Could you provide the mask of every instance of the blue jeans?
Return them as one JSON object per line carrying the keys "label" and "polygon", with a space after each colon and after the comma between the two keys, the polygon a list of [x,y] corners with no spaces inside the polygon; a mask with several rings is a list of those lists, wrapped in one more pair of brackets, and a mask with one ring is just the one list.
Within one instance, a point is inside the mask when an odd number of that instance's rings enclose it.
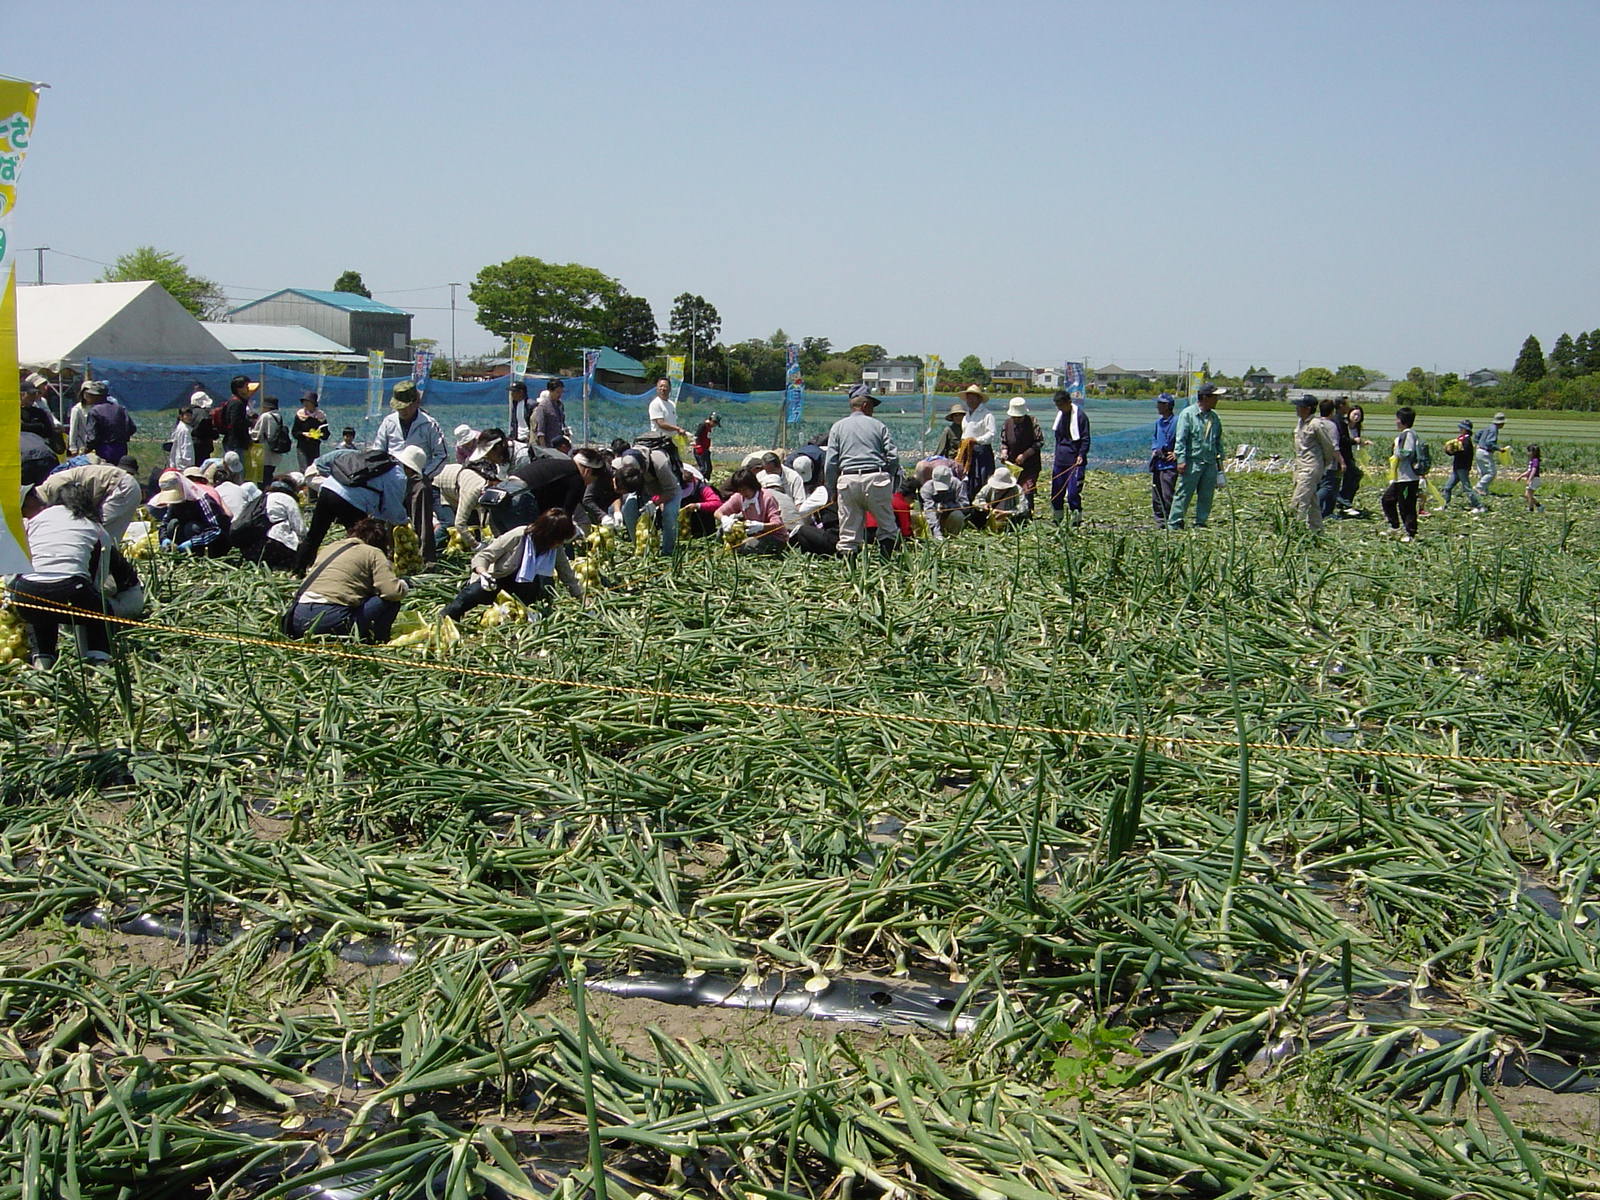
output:
{"label": "blue jeans", "polygon": [[398,601],[390,601],[371,595],[361,605],[353,607],[315,603],[297,603],[290,623],[296,637],[346,635],[354,628],[362,642],[369,644],[387,642],[401,606]]}
{"label": "blue jeans", "polygon": [[[661,550],[664,555],[673,555],[678,533],[678,518],[682,498],[681,491],[668,498],[664,498],[660,506],[661,524]],[[641,497],[635,493],[625,497],[623,501],[623,517],[626,530],[630,539],[635,536],[636,527],[642,505]]]}
{"label": "blue jeans", "polygon": [[1470,468],[1462,467],[1455,467],[1443,489],[1444,507],[1448,508],[1455,490],[1458,486],[1462,489],[1470,506],[1474,508],[1481,508],[1481,503],[1472,486]]}

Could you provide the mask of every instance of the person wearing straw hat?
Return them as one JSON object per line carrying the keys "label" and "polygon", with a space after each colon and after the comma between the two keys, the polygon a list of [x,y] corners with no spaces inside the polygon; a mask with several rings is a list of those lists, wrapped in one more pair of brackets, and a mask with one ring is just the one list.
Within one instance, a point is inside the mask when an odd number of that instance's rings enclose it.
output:
{"label": "person wearing straw hat", "polygon": [[197,484],[181,472],[169,469],[160,475],[157,493],[146,502],[160,520],[159,542],[162,548],[209,557],[219,557],[228,551],[230,543],[231,517],[221,497],[210,487]]}
{"label": "person wearing straw hat", "polygon": [[933,452],[934,456],[954,461],[959,451],[962,438],[962,427],[968,411],[964,404],[958,402],[952,404],[946,415],[947,424],[942,431],[938,442]]}
{"label": "person wearing straw hat", "polygon": [[987,514],[990,530],[998,530],[1004,528],[1008,522],[1019,520],[1027,514],[1026,499],[1018,479],[1009,468],[1000,465],[974,497],[973,506],[981,513]]}
{"label": "person wearing straw hat", "polygon": [[1506,422],[1506,413],[1497,412],[1491,423],[1478,432],[1474,439],[1476,463],[1479,476],[1477,490],[1480,505],[1487,506],[1490,488],[1496,477],[1498,468],[1496,453],[1500,448],[1500,434]]}
{"label": "person wearing straw hat", "polygon": [[981,387],[973,383],[964,389],[963,396],[967,408],[962,427],[962,441],[972,442],[972,463],[967,478],[967,487],[974,492],[982,486],[994,469],[996,428],[993,411],[988,407],[987,398]]}
{"label": "person wearing straw hat", "polygon": [[1065,390],[1058,390],[1053,398],[1058,411],[1053,426],[1054,444],[1050,501],[1055,521],[1059,523],[1063,517],[1063,508],[1070,509],[1072,526],[1081,525],[1081,493],[1091,441],[1090,423],[1080,398]]}

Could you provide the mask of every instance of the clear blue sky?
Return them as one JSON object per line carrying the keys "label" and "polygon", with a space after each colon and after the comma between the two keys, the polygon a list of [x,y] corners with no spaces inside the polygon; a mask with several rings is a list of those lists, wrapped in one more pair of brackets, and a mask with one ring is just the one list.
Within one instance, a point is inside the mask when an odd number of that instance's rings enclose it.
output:
{"label": "clear blue sky", "polygon": [[[1523,337],[1600,327],[1595,45],[1600,45],[1600,3],[1286,3],[694,3],[307,2],[37,1],[9,6],[6,73],[49,82],[19,199],[16,241],[104,261],[145,242],[176,252],[240,302],[283,286],[328,287],[343,268],[358,268],[378,296],[417,311],[416,334],[449,340],[448,285],[515,254],[595,265],[650,301],[663,325],[675,294],[696,291],[718,306],[728,342],[783,330],[910,353],[1164,367],[1184,348],[1224,370],[1358,362],[1391,372],[1509,365]],[[46,281],[88,281],[100,267],[50,252]],[[460,289],[459,352],[490,350],[495,340],[474,324]]]}

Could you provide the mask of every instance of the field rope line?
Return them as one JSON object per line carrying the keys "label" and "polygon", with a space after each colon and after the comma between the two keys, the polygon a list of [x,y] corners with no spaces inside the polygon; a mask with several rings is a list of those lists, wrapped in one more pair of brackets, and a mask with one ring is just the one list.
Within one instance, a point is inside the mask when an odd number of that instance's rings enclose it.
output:
{"label": "field rope line", "polygon": [[[7,593],[7,605],[63,616],[82,617],[127,627],[232,644],[282,649],[386,667],[402,667],[528,684],[591,688],[625,696],[743,706],[749,709],[969,729],[1042,734],[1087,739],[1130,742],[1147,741],[1194,747],[1239,749],[1239,740],[1121,730],[1100,730],[1001,722],[927,714],[900,714],[698,692],[691,692],[516,673],[463,664],[456,665],[408,656],[357,651],[319,642],[256,636],[159,624]],[[1335,745],[1315,745],[1285,742],[1246,742],[1247,751],[1280,751],[1385,760],[1394,759],[1447,763],[1572,768],[1593,771],[1600,768],[1599,762],[1500,755],[1471,755]]]}

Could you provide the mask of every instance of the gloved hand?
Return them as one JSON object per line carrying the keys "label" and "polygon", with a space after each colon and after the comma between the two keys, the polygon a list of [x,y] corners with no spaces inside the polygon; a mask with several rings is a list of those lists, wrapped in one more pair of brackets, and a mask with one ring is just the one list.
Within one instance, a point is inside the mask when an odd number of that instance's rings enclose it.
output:
{"label": "gloved hand", "polygon": [[188,552],[192,549],[193,545],[192,541],[184,541],[176,545],[175,548],[178,552]]}
{"label": "gloved hand", "polygon": [[722,532],[726,533],[733,529],[739,518],[735,515],[725,515],[719,518],[719,524]]}
{"label": "gloved hand", "polygon": [[169,550],[173,549],[175,542],[170,538],[165,538],[160,540],[160,548],[164,550]]}

